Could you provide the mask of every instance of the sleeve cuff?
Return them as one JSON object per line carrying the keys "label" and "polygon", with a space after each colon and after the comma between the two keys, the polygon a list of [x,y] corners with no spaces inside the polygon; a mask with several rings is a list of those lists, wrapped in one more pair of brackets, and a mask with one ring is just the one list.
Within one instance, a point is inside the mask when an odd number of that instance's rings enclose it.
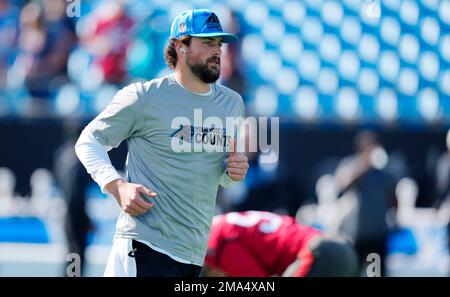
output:
{"label": "sleeve cuff", "polygon": [[226,188],[232,187],[233,186],[239,183],[241,181],[235,181],[230,178],[225,171],[222,175],[220,181],[220,185],[221,185]]}
{"label": "sleeve cuff", "polygon": [[123,177],[119,175],[115,169],[111,166],[111,168],[109,168],[103,172],[99,173],[99,174],[96,178],[96,182],[97,182],[101,189],[102,193],[107,194],[111,194],[107,191],[106,186],[107,184],[115,180],[123,178]]}

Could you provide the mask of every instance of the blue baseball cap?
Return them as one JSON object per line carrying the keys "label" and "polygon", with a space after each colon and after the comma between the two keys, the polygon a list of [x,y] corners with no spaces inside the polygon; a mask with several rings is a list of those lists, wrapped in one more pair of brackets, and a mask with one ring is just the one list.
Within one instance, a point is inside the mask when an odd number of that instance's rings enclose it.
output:
{"label": "blue baseball cap", "polygon": [[185,11],[176,17],[171,26],[171,38],[179,39],[185,36],[202,37],[223,37],[223,43],[232,43],[238,41],[238,37],[233,34],[223,32],[220,22],[216,14],[210,10],[206,9],[195,9],[191,10]]}

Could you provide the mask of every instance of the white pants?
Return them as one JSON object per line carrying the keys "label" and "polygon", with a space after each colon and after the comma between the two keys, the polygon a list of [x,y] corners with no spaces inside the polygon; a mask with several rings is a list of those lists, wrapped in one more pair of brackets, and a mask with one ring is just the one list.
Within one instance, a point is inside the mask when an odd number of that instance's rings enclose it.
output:
{"label": "white pants", "polygon": [[104,277],[136,277],[137,272],[135,258],[128,255],[133,250],[132,245],[132,239],[120,238],[115,238],[113,242],[112,248],[109,255],[107,265],[104,273]]}

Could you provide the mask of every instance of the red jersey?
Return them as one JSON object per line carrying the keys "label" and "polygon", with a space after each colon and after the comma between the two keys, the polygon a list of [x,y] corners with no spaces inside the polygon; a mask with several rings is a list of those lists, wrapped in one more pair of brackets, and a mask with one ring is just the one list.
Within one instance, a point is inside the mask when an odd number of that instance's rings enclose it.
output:
{"label": "red jersey", "polygon": [[[255,211],[247,211],[245,212],[232,212],[214,217],[208,244],[208,251],[205,261],[209,266],[216,267],[224,271],[230,276],[262,276],[281,275],[286,268],[295,261],[298,255],[299,251],[307,245],[311,239],[321,234],[320,230],[304,225],[298,224],[294,218],[287,216],[274,214],[269,212]],[[251,272],[245,271],[251,264],[245,265],[238,263],[228,270],[223,268],[239,261],[239,255],[235,255],[240,251],[247,254],[252,257],[252,262],[257,262],[258,268]],[[241,249],[236,249],[232,252],[227,253],[223,252],[224,247],[233,242],[238,243]]]}

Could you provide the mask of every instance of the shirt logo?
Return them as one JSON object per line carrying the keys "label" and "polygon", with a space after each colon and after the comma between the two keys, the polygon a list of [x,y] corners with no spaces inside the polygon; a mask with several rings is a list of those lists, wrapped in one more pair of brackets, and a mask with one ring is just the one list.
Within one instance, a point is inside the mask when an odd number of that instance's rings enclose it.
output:
{"label": "shirt logo", "polygon": [[219,128],[196,127],[189,125],[180,125],[179,128],[171,132],[169,136],[172,138],[174,137],[182,140],[189,143],[208,144],[214,146],[220,146],[225,147],[229,145],[231,141],[231,136],[226,135],[226,128],[221,129]]}

